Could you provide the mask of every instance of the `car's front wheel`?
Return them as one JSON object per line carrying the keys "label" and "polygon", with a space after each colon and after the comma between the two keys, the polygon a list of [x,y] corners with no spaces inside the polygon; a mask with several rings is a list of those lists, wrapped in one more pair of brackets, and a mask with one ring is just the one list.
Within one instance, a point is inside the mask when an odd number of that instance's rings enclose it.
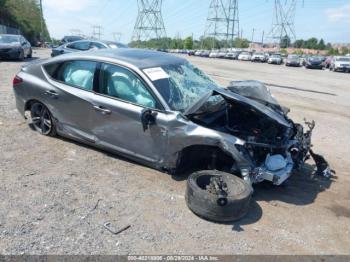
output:
{"label": "car's front wheel", "polygon": [[49,111],[46,106],[39,102],[34,102],[36,103],[33,103],[30,109],[31,115],[32,125],[36,131],[43,135],[48,136],[55,136],[56,132],[53,120],[52,119],[51,113]]}
{"label": "car's front wheel", "polygon": [[27,56],[27,58],[32,58],[32,50],[31,47]]}

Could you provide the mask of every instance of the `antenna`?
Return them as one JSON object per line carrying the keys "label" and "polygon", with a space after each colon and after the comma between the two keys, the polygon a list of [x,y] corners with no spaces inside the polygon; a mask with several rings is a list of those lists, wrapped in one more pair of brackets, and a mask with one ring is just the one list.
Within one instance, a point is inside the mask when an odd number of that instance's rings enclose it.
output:
{"label": "antenna", "polygon": [[132,41],[146,41],[152,39],[158,39],[166,37],[166,32],[162,16],[161,7],[162,9],[162,0],[137,0],[138,6],[138,15],[136,21],[132,38]]}
{"label": "antenna", "polygon": [[[269,38],[273,39],[274,42],[278,41],[279,44],[282,38],[286,36],[293,41],[296,39],[296,36],[294,23],[296,10],[297,0],[280,0],[274,0],[274,12],[273,19],[272,28],[269,34]],[[282,1],[285,3],[282,5]]]}
{"label": "antenna", "polygon": [[207,23],[204,36],[213,38],[213,44],[212,48],[215,48],[215,41],[225,41],[227,46],[233,47],[233,41],[235,37],[239,37],[239,21],[238,0],[211,0],[208,14]]}

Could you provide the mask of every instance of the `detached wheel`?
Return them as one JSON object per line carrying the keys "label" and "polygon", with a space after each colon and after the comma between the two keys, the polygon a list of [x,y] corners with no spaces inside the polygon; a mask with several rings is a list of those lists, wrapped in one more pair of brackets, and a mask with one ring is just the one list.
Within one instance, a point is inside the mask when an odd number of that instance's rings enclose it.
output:
{"label": "detached wheel", "polygon": [[238,220],[244,217],[248,211],[252,192],[251,186],[249,185],[243,180],[231,174],[209,169],[208,171],[202,171],[196,172],[189,176],[187,183],[187,188],[185,197],[187,205],[192,212],[205,219],[217,222],[229,222]]}
{"label": "detached wheel", "polygon": [[41,134],[47,136],[54,136],[56,135],[56,131],[53,123],[51,114],[47,108],[46,106],[41,103],[37,102],[35,102],[31,107],[30,112],[31,110],[31,116],[32,124],[35,130]]}

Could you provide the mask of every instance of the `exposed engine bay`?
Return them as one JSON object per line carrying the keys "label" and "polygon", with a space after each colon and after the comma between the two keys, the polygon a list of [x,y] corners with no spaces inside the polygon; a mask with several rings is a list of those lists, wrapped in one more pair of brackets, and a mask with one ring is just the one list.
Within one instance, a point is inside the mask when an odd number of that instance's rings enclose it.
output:
{"label": "exposed engine bay", "polygon": [[[215,94],[194,113],[190,115],[190,119],[197,124],[225,133],[230,134],[244,141],[244,146],[236,145],[240,152],[246,156],[251,162],[253,166],[249,173],[243,175],[245,179],[252,183],[258,183],[264,180],[268,180],[277,185],[282,184],[291,174],[293,170],[299,167],[310,157],[311,141],[312,132],[315,126],[315,122],[305,122],[306,128],[303,125],[295,123],[287,116],[290,110],[279,105],[275,98],[271,95],[270,91],[263,83],[256,81],[239,81],[235,82],[231,82],[227,89],[231,92],[249,99],[250,103],[220,94]],[[323,158],[323,163],[316,166],[322,168],[317,172],[327,177],[330,177],[330,169]],[[311,151],[311,155],[314,159],[316,154]],[[257,102],[260,106],[254,106]],[[261,111],[261,105],[265,110]]]}

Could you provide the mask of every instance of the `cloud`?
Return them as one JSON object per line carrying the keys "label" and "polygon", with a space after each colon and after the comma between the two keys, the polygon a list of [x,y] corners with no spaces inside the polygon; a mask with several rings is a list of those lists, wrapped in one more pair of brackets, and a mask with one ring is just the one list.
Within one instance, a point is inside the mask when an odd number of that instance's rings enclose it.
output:
{"label": "cloud", "polygon": [[343,22],[350,23],[350,4],[348,4],[343,6],[335,8],[330,8],[326,10],[326,14],[329,21],[332,22]]}
{"label": "cloud", "polygon": [[46,0],[44,1],[43,2],[44,8],[47,8],[53,11],[61,12],[65,12],[69,11],[73,12],[80,11],[90,6],[94,3],[92,0]]}

